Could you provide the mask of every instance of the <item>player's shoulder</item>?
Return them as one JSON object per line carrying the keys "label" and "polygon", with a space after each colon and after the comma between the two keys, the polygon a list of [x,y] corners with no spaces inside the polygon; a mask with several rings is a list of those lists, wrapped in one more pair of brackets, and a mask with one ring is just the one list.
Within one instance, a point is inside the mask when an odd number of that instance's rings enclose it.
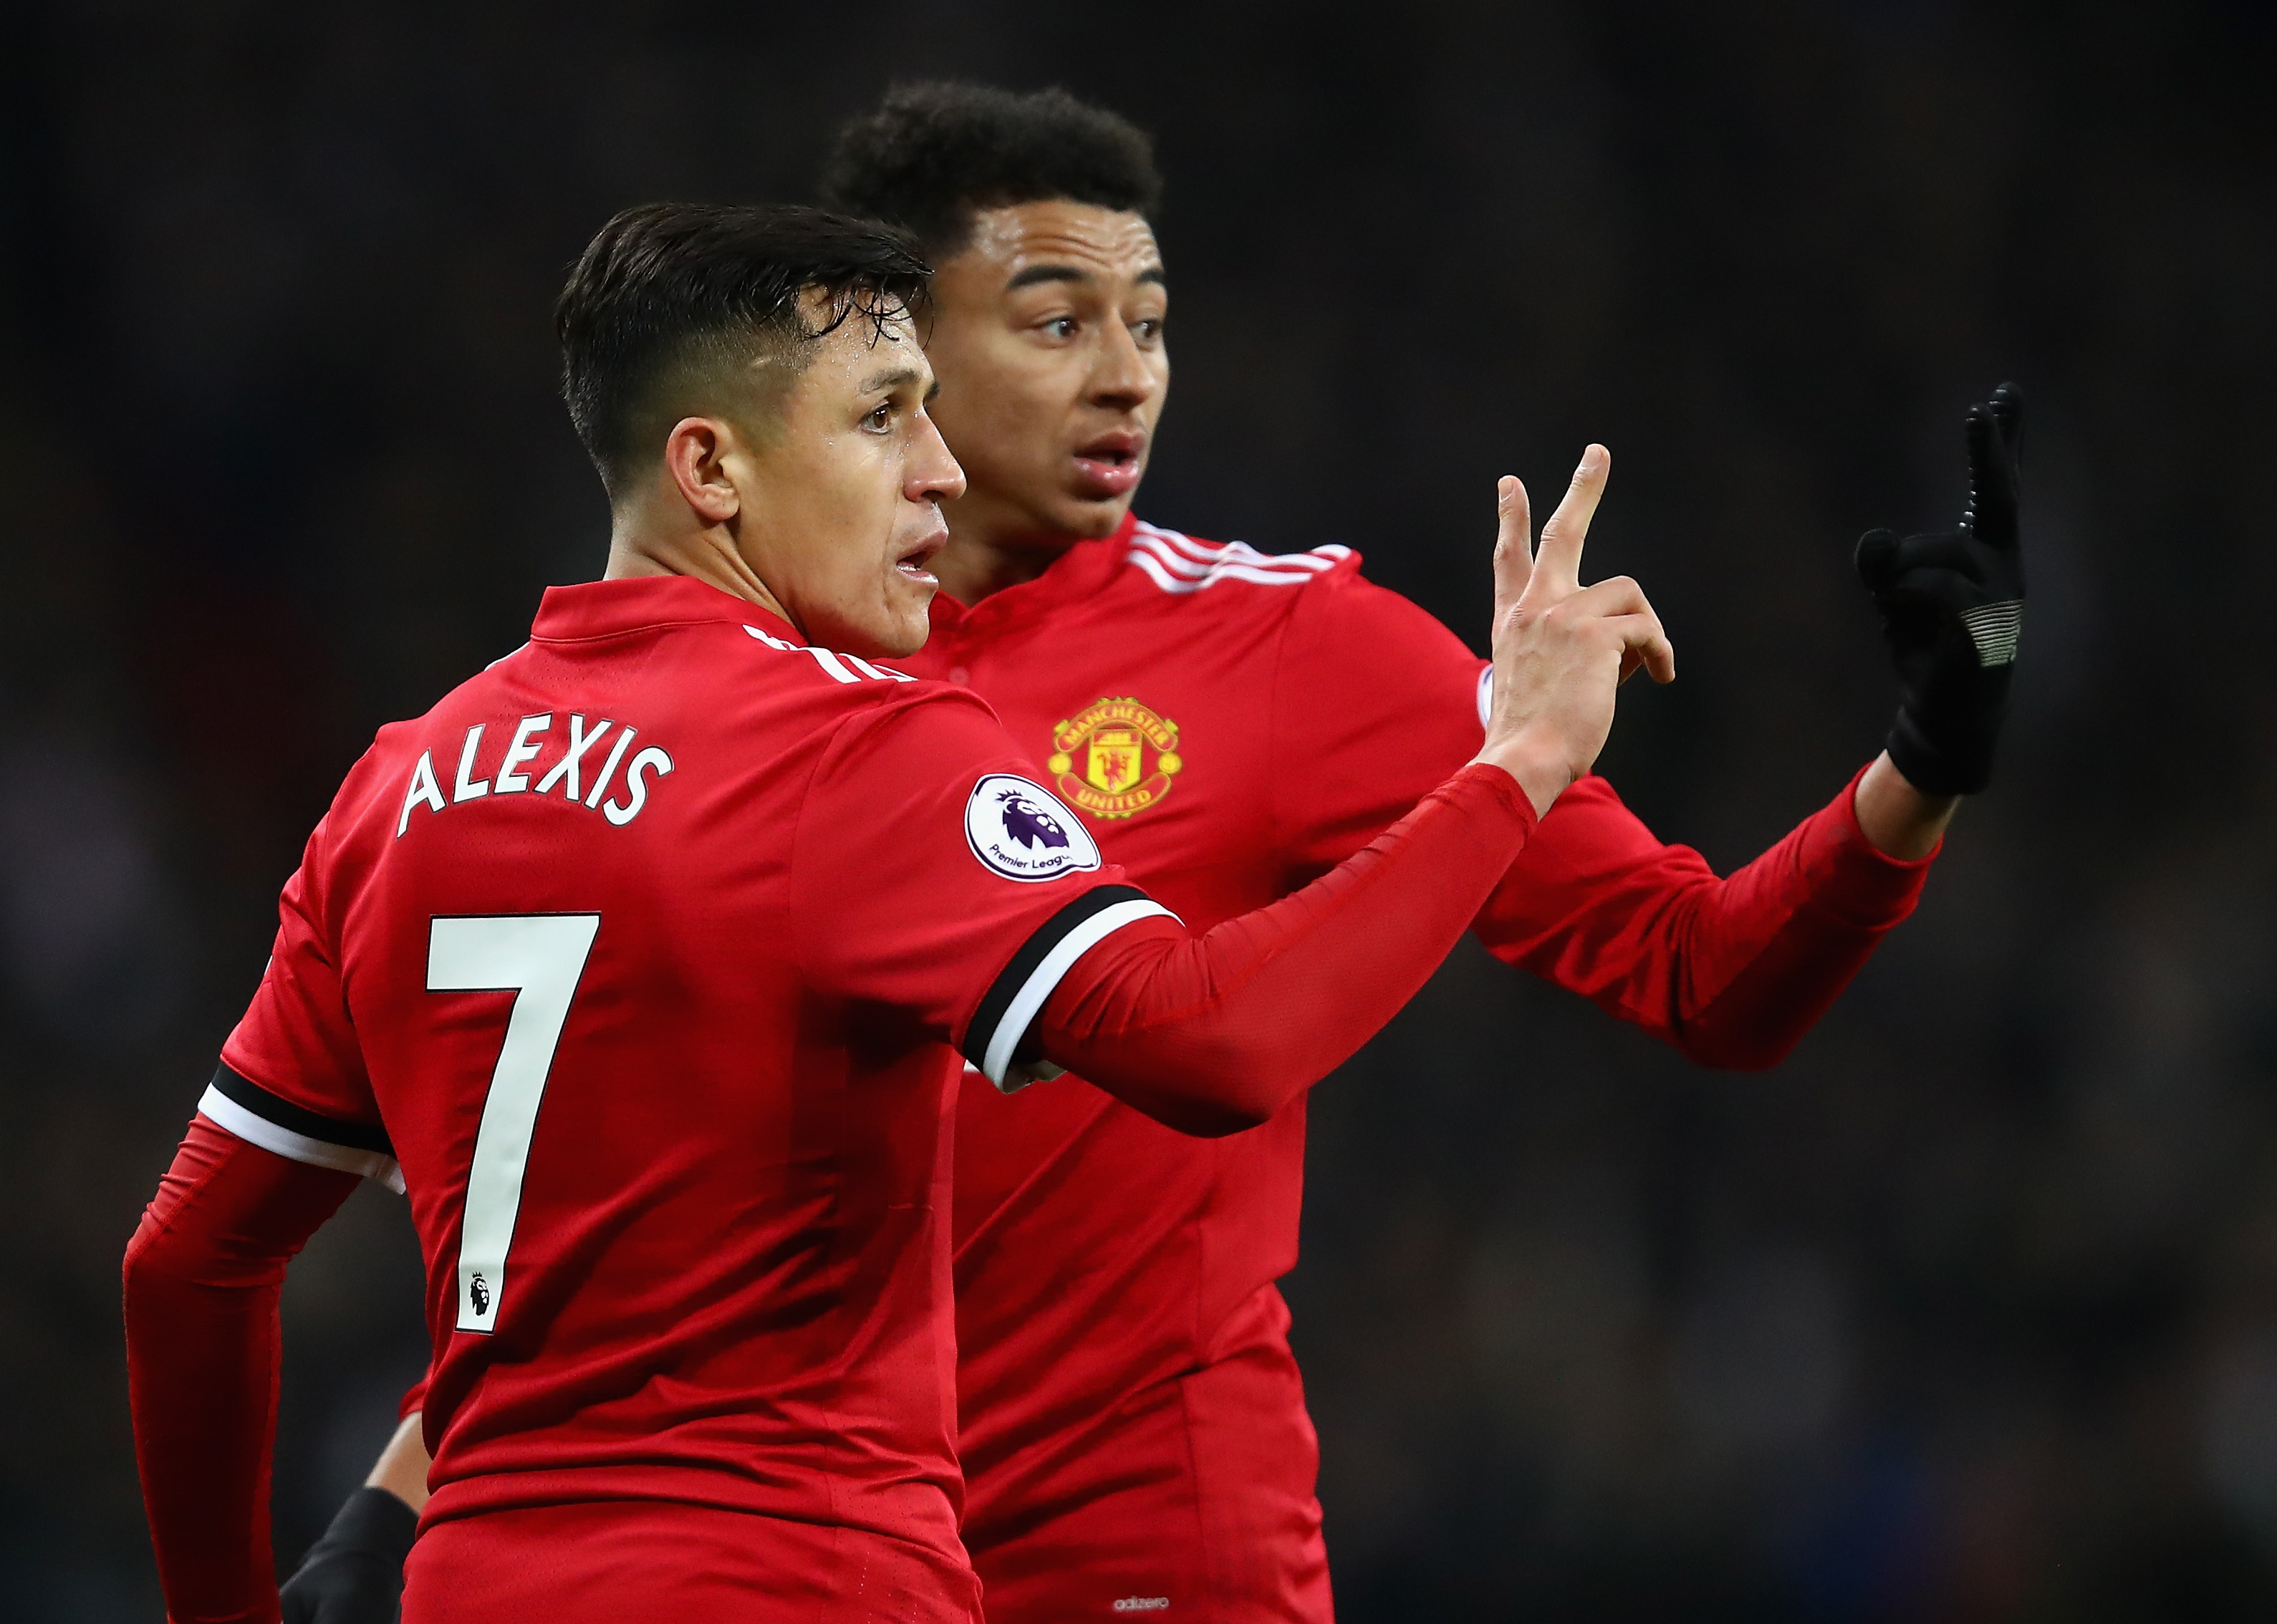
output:
{"label": "player's shoulder", "polygon": [[1136,521],[1128,533],[1123,560],[1129,590],[1190,613],[1250,615],[1289,611],[1306,588],[1335,590],[1338,583],[1360,581],[1360,554],[1344,545],[1329,544],[1298,552],[1266,553],[1242,542],[1214,542],[1144,521]]}
{"label": "player's shoulder", "polygon": [[1362,573],[1362,554],[1349,547],[1329,543],[1300,552],[1266,554],[1240,543],[1217,543],[1138,521],[1130,534],[1126,592],[1177,607],[1169,612],[1206,613],[1249,626],[1268,615],[1307,630],[1305,640],[1336,644],[1348,639],[1407,654],[1471,657],[1458,638],[1426,609]]}
{"label": "player's shoulder", "polygon": [[930,732],[957,731],[962,725],[993,731],[1001,726],[991,706],[967,687],[902,671],[887,660],[875,661],[815,645],[797,643],[748,624],[740,628],[755,648],[753,677],[776,702],[787,702],[804,713],[811,726],[834,735],[833,753],[853,749],[903,723],[916,721]]}
{"label": "player's shoulder", "polygon": [[720,620],[674,626],[672,638],[650,644],[641,658],[600,673],[563,663],[544,639],[527,643],[457,685],[422,715],[383,726],[342,788],[347,800],[366,782],[392,783],[425,759],[430,774],[446,772],[462,753],[478,769],[526,732],[540,763],[568,732],[597,740],[613,725],[622,739],[638,735],[653,747],[671,748],[708,738],[732,740],[735,760],[784,759],[866,718],[880,721],[912,708],[963,707],[994,716],[970,691],[852,654],[795,641],[780,624]]}
{"label": "player's shoulder", "polygon": [[843,709],[857,710],[941,691],[956,692],[946,685],[899,670],[892,664],[784,638],[758,626],[742,624],[724,634],[726,641],[719,650],[733,662],[745,684],[770,693],[790,692],[834,700]]}
{"label": "player's shoulder", "polygon": [[[735,730],[758,720],[796,734],[802,727],[831,726],[847,715],[921,699],[947,698],[961,692],[948,685],[906,672],[888,660],[875,660],[785,635],[791,629],[769,617],[749,620],[722,617],[672,626],[672,636],[651,642],[636,665],[612,675],[612,685],[628,694],[620,703],[648,702],[666,706],[680,722]],[[487,667],[444,702],[494,709],[502,697],[577,687],[577,676],[543,670],[548,649],[535,641]]]}

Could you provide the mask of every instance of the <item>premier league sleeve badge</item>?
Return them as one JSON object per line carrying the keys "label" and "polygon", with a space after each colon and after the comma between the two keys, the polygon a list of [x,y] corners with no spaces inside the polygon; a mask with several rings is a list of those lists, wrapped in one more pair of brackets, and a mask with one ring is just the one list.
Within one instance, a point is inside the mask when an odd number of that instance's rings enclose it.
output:
{"label": "premier league sleeve badge", "polygon": [[1098,869],[1102,860],[1097,845],[1079,819],[1047,791],[1022,777],[999,773],[982,776],[969,797],[965,811],[965,830],[970,847],[981,864],[1005,878],[1021,882],[1049,881],[1071,873]]}

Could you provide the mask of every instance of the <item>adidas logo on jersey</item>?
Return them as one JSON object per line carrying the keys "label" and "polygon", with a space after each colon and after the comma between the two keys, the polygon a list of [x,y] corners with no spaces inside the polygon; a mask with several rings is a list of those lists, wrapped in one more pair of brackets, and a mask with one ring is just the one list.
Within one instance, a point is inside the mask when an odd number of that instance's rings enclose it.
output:
{"label": "adidas logo on jersey", "polygon": [[[660,747],[644,747],[625,766],[619,795],[608,794],[638,729],[605,717],[589,726],[585,716],[571,713],[558,744],[561,753],[531,784],[539,762],[552,744],[552,712],[522,717],[492,775],[476,778],[487,723],[468,728],[459,753],[451,797],[446,801],[430,751],[423,751],[414,767],[400,810],[396,835],[400,839],[407,830],[414,808],[423,805],[433,813],[491,796],[528,793],[545,797],[559,789],[566,802],[598,809],[615,827],[628,824],[646,806],[651,780],[674,771],[672,757]],[[591,755],[613,732],[613,739],[596,771]],[[588,788],[583,774],[592,773]]]}

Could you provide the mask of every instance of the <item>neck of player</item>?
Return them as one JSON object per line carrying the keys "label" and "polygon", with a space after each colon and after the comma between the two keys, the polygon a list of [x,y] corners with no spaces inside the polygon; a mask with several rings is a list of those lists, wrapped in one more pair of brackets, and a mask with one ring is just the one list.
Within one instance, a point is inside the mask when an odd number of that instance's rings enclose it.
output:
{"label": "neck of player", "polygon": [[614,580],[647,576],[678,575],[694,578],[771,612],[796,628],[799,625],[753,568],[738,544],[734,520],[705,525],[679,504],[638,501],[621,505],[613,511],[609,554],[603,579]]}
{"label": "neck of player", "polygon": [[942,505],[949,527],[949,541],[928,566],[949,596],[969,607],[1001,590],[1040,577],[1079,541],[1106,536],[1121,522],[1124,504],[1117,504],[1094,535],[1075,533],[1049,525],[1024,509],[974,485],[958,499]]}

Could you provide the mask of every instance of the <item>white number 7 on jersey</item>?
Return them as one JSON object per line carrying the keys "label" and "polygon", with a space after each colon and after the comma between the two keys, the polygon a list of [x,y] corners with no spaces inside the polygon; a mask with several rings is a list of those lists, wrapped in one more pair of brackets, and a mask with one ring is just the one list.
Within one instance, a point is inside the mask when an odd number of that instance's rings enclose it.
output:
{"label": "white number 7 on jersey", "polygon": [[535,1122],[559,1040],[599,923],[598,914],[433,917],[426,986],[430,991],[514,990],[516,994],[484,1107],[468,1174],[456,1279],[457,1330],[487,1334],[494,1329],[506,1287],[506,1261],[514,1229]]}

